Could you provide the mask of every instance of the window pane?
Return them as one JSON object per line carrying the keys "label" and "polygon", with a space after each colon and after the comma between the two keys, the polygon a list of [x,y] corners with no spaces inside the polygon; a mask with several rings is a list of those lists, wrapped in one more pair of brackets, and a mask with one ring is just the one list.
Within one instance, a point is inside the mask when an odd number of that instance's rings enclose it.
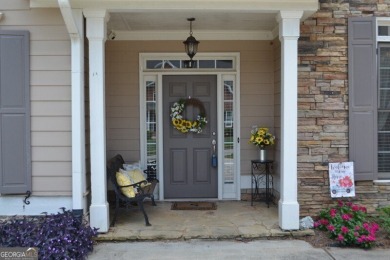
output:
{"label": "window pane", "polygon": [[390,112],[378,112],[378,131],[390,131]]}
{"label": "window pane", "polygon": [[379,103],[380,101],[379,108],[380,109],[390,109],[390,89],[381,89],[379,94],[380,98]]}
{"label": "window pane", "polygon": [[147,60],[146,63],[146,68],[149,69],[157,69],[162,68],[162,60]]}
{"label": "window pane", "polygon": [[180,60],[147,60],[146,63],[146,68],[149,69],[173,69],[180,68]]}
{"label": "window pane", "polygon": [[[190,60],[146,60],[146,69],[184,69],[189,67],[185,64]],[[194,64],[192,68],[215,69],[233,69],[233,59],[220,60],[216,60],[212,59],[213,60],[193,60],[193,64]]]}
{"label": "window pane", "polygon": [[390,86],[390,74],[389,70],[390,68],[390,64],[388,69],[387,67],[381,67],[380,74],[380,84],[381,88],[389,88]]}
{"label": "window pane", "polygon": [[378,156],[378,171],[381,172],[390,172],[390,153],[379,153]]}
{"label": "window pane", "polygon": [[378,136],[378,151],[381,152],[386,152],[390,151],[390,133],[379,133]]}
{"label": "window pane", "polygon": [[147,81],[146,84],[146,101],[155,101],[155,82],[153,81]]}
{"label": "window pane", "polygon": [[157,134],[156,113],[156,83],[153,81],[147,81],[146,84],[146,127],[147,145],[146,149],[147,159],[147,166],[156,166],[157,153],[156,149],[157,147],[156,132]]}
{"label": "window pane", "polygon": [[234,125],[233,102],[233,81],[224,81],[224,167],[223,171],[224,177],[224,183],[234,183],[234,138],[233,125]]}
{"label": "window pane", "polygon": [[234,183],[234,167],[233,144],[226,144],[225,142],[224,153],[224,183]]}
{"label": "window pane", "polygon": [[378,35],[381,36],[389,36],[389,27],[387,26],[378,26]]}
{"label": "window pane", "polygon": [[147,158],[148,162],[151,161],[155,161],[156,159],[156,144],[148,144],[147,147],[148,152],[147,153]]}
{"label": "window pane", "polygon": [[[187,68],[186,61],[190,61],[188,60],[182,60],[181,63],[182,68]],[[197,60],[193,60],[194,65],[193,68],[197,68],[198,64],[198,61]]]}
{"label": "window pane", "polygon": [[380,60],[379,81],[379,108],[380,110],[385,109],[390,109],[390,48],[386,47],[381,47],[380,50]]}
{"label": "window pane", "polygon": [[199,68],[215,68],[215,60],[199,60]]}
{"label": "window pane", "polygon": [[180,61],[178,60],[164,60],[163,63],[162,67],[165,69],[173,69],[180,68]]}
{"label": "window pane", "polygon": [[224,84],[224,100],[227,100],[232,101],[233,99],[233,82],[231,81],[225,81]]}
{"label": "window pane", "polygon": [[381,68],[385,67],[389,67],[390,66],[389,61],[390,51],[390,47],[380,47],[380,66]]}
{"label": "window pane", "polygon": [[216,67],[219,68],[233,68],[233,61],[231,60],[217,60],[216,63]]}
{"label": "window pane", "polygon": [[[378,75],[379,77],[378,84],[379,82],[378,91],[378,121],[378,178],[382,178],[389,179],[390,177],[390,47],[380,46],[379,51],[379,71]],[[388,31],[389,27],[385,26],[386,27],[379,26],[379,35],[388,35]]]}

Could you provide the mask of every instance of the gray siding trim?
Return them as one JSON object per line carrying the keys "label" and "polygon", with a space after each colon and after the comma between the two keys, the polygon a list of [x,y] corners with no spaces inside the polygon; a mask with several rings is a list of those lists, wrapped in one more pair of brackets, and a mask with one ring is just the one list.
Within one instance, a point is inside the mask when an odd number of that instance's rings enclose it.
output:
{"label": "gray siding trim", "polygon": [[[32,186],[31,153],[30,92],[30,36],[28,31],[12,31],[0,30],[0,92],[0,130],[0,194],[21,194],[31,190]],[[15,46],[6,44],[14,41]]]}
{"label": "gray siding trim", "polygon": [[349,81],[349,153],[350,161],[354,161],[355,171],[355,180],[372,180],[377,178],[377,114],[376,110],[377,104],[377,85],[376,52],[376,26],[375,17],[350,17],[348,23],[348,59]]}

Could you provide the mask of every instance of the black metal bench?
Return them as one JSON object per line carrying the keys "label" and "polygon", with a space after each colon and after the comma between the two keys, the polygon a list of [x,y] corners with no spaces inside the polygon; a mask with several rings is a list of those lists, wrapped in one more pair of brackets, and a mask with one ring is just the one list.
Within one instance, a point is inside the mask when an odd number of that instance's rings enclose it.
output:
{"label": "black metal bench", "polygon": [[[148,217],[144,209],[144,201],[146,198],[150,198],[153,206],[156,206],[153,193],[156,186],[159,181],[155,178],[150,178],[148,175],[148,181],[143,181],[133,184],[125,186],[121,186],[117,183],[116,174],[120,169],[123,169],[123,164],[125,163],[121,155],[118,154],[107,162],[107,173],[114,187],[115,195],[115,212],[114,217],[111,223],[111,227],[115,225],[116,219],[120,206],[120,202],[124,203],[126,207],[137,205],[144,215],[146,227],[151,225],[149,222]],[[128,197],[123,194],[121,188],[125,187],[133,187],[137,189],[137,194],[133,197]],[[146,186],[142,187],[140,186],[148,183],[149,180],[150,184]]]}

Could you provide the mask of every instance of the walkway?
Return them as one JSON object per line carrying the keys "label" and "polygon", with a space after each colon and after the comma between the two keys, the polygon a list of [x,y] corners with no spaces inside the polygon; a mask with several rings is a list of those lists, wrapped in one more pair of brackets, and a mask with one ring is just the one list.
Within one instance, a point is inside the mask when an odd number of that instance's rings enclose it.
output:
{"label": "walkway", "polygon": [[99,235],[98,240],[105,241],[119,241],[130,240],[134,241],[145,240],[178,240],[201,239],[235,239],[240,238],[247,239],[271,237],[311,235],[315,233],[311,230],[301,231],[282,231],[278,225],[278,215],[277,206],[271,205],[269,209],[264,202],[256,202],[252,208],[249,201],[230,201],[222,202],[218,201],[216,210],[203,211],[199,210],[171,210],[171,202],[157,202],[157,207],[152,207],[151,203],[147,202],[145,208],[152,226],[145,226],[142,214],[138,209],[127,211],[123,210],[118,218],[117,223],[115,227],[111,227],[108,233]]}
{"label": "walkway", "polygon": [[179,211],[170,209],[172,203],[166,202],[157,202],[158,207],[153,207],[147,202],[146,209],[152,226],[146,228],[142,214],[138,210],[126,212],[122,212],[115,227],[112,227],[108,233],[99,235],[97,244],[88,258],[94,260],[116,259],[120,260],[130,258],[148,260],[180,259],[193,260],[198,259],[202,260],[249,259],[357,259],[383,259],[390,260],[390,250],[371,250],[340,248],[314,248],[305,241],[282,238],[286,237],[308,235],[314,235],[312,230],[291,232],[280,230],[278,226],[278,214],[276,206],[272,204],[269,209],[263,202],[256,202],[252,208],[250,202],[244,201],[217,202],[217,210],[203,211]]}
{"label": "walkway", "polygon": [[119,260],[123,259],[164,260],[186,259],[187,260],[234,260],[238,259],[242,260],[251,259],[297,259],[301,260],[310,259],[316,260],[321,259],[330,259],[342,260],[346,259],[371,260],[390,260],[390,250],[383,250],[375,249],[371,250],[339,248],[314,248],[309,244],[303,241],[297,240],[258,240],[247,242],[234,241],[198,240],[191,240],[189,241],[179,241],[133,242],[111,243],[100,243],[94,247],[94,251],[87,258],[91,260],[99,260],[112,259]]}

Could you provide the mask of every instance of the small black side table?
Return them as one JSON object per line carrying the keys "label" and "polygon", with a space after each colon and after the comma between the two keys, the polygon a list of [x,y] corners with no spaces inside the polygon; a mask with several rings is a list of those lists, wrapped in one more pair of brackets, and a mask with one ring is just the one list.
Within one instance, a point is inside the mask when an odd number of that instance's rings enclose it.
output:
{"label": "small black side table", "polygon": [[[271,171],[273,167],[273,160],[267,160],[263,161],[257,160],[251,160],[251,204],[253,207],[253,201],[259,198],[259,199],[264,198],[265,202],[266,202],[268,207],[273,197],[273,177]],[[260,184],[265,184],[265,192],[259,193]]]}

